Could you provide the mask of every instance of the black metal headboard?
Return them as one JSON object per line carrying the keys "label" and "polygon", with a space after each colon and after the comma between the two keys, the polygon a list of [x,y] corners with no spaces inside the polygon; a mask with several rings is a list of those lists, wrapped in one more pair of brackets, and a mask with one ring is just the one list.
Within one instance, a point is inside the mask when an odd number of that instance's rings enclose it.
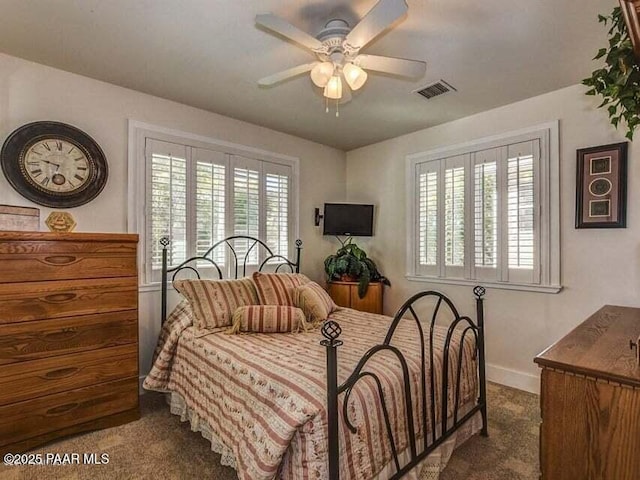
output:
{"label": "black metal headboard", "polygon": [[[174,267],[168,268],[168,247],[171,239],[166,235],[159,240],[162,247],[162,314],[161,318],[163,324],[167,316],[167,285],[168,275],[171,274],[174,281],[179,271],[188,270],[194,273],[200,279],[200,273],[198,269],[198,262],[206,262],[208,268],[213,267],[220,280],[224,279],[223,272],[218,263],[213,258],[213,253],[221,249],[227,249],[230,254],[229,258],[231,263],[229,271],[234,273],[232,278],[238,279],[241,268],[242,277],[246,276],[247,266],[252,252],[259,253],[261,248],[265,256],[256,271],[261,271],[271,261],[275,260],[279,262],[275,269],[277,273],[282,267],[289,268],[291,273],[299,273],[302,247],[302,241],[298,239],[295,243],[295,260],[293,261],[279,254],[274,254],[271,248],[263,241],[255,237],[240,235],[235,235],[222,239],[214,244],[202,255],[191,257]],[[241,262],[239,261],[235,243],[238,239],[245,242],[246,251]]]}

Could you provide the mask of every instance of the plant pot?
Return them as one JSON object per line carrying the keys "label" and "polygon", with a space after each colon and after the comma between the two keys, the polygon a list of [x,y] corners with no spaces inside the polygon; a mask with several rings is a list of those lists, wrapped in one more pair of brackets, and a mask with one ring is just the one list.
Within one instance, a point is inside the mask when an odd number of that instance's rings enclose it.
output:
{"label": "plant pot", "polygon": [[358,280],[357,278],[347,274],[342,274],[340,278],[341,281],[346,282],[357,282]]}

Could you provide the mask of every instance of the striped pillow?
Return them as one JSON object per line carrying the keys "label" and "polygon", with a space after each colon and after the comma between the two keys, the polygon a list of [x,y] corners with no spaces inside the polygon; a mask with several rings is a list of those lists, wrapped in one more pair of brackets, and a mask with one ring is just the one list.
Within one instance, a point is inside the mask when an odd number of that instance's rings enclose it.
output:
{"label": "striped pillow", "polygon": [[233,327],[227,332],[233,334],[242,332],[263,333],[281,333],[306,331],[307,327],[305,317],[302,310],[295,307],[275,305],[257,305],[240,307],[233,313]]}
{"label": "striped pillow", "polygon": [[258,304],[258,298],[254,284],[250,278],[235,280],[179,280],[174,282],[174,286],[179,293],[189,301],[193,310],[194,326],[201,329],[211,329],[231,325],[233,314],[238,307]]}
{"label": "striped pillow", "polygon": [[296,287],[311,282],[304,274],[268,273],[254,272],[253,279],[261,305],[269,305],[295,306],[293,298],[293,292]]}
{"label": "striped pillow", "polygon": [[325,321],[330,314],[338,308],[327,292],[318,284],[314,282],[310,282],[294,289],[294,301],[296,306],[302,309],[308,321],[314,324]]}

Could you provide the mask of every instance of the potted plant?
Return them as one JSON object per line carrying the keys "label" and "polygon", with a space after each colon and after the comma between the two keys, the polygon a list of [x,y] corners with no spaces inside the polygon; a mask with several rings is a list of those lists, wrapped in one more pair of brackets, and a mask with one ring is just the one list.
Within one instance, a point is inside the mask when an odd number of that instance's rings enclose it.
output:
{"label": "potted plant", "polygon": [[595,70],[589,78],[583,80],[583,84],[591,88],[585,93],[588,95],[600,95],[604,98],[599,108],[606,107],[612,124],[617,128],[623,119],[627,127],[626,137],[631,141],[635,130],[640,124],[640,64],[635,56],[633,47],[621,8],[617,6],[610,16],[599,16],[599,21],[605,25],[610,24],[608,47],[599,49],[595,59],[605,58],[605,67]]}
{"label": "potted plant", "polygon": [[381,282],[390,287],[390,281],[379,272],[374,261],[367,257],[367,253],[349,238],[342,245],[335,254],[331,255],[326,258],[324,263],[328,281],[349,281],[358,282],[358,294],[360,298],[364,298],[370,282]]}

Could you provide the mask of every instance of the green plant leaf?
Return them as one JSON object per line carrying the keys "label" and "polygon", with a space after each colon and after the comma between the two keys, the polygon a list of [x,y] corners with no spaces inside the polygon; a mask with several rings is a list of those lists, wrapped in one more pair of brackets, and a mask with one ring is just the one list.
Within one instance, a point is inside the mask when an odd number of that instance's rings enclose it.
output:
{"label": "green plant leaf", "polygon": [[582,80],[583,85],[590,87],[584,94],[591,96],[598,95],[602,96],[602,101],[598,108],[606,108],[612,125],[616,128],[626,125],[627,130],[626,137],[632,139],[636,128],[640,125],[640,62],[635,57],[631,41],[621,8],[617,5],[609,16],[598,15],[598,21],[608,27],[608,47],[600,48],[593,60],[604,60],[604,68],[600,68],[593,71],[590,77]]}
{"label": "green plant leaf", "polygon": [[359,280],[358,289],[358,294],[361,299],[365,297],[370,282],[371,276],[369,269],[365,267],[363,270]]}
{"label": "green plant leaf", "polygon": [[343,243],[336,253],[325,258],[324,264],[327,280],[338,280],[345,274],[353,277],[358,280],[359,284],[358,290],[361,298],[365,295],[370,281],[381,281],[390,286],[390,281],[380,274],[375,263],[372,259],[368,258],[366,252],[350,239]]}

